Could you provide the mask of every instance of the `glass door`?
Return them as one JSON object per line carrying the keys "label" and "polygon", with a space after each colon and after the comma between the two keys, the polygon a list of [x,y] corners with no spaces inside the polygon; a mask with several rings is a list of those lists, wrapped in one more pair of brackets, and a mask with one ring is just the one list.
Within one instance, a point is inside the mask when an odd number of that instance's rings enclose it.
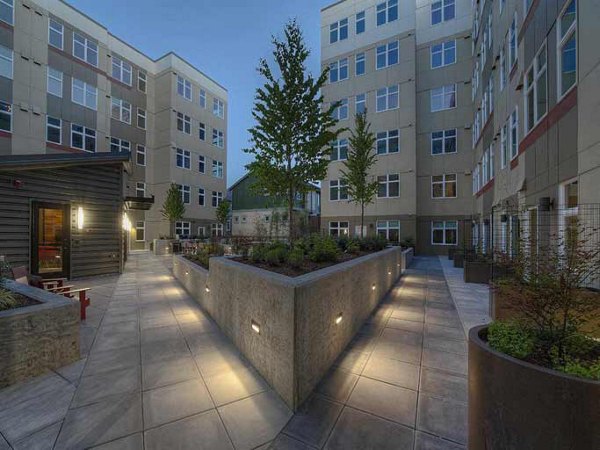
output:
{"label": "glass door", "polygon": [[45,277],[69,277],[69,268],[70,216],[70,209],[69,205],[34,202],[33,207],[32,252],[32,273]]}

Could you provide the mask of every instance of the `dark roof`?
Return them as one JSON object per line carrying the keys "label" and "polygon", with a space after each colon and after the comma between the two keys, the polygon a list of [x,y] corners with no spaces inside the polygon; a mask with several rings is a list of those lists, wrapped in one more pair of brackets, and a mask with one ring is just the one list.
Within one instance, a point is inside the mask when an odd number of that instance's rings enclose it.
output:
{"label": "dark roof", "polygon": [[67,153],[45,154],[0,156],[0,170],[38,169],[45,168],[50,166],[55,167],[78,165],[87,165],[102,164],[127,163],[130,159],[130,152],[113,153],[107,152],[99,153]]}

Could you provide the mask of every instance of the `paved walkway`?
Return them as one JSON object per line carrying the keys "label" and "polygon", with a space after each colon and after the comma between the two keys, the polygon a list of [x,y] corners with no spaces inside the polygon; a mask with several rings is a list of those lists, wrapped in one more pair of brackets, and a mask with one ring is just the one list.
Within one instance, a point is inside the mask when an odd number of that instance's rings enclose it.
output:
{"label": "paved walkway", "polygon": [[467,358],[465,337],[438,258],[418,258],[369,321],[299,413],[292,413],[171,276],[168,259],[145,253],[132,255],[123,275],[80,283],[93,286],[93,307],[88,308],[88,322],[82,326],[82,360],[64,369],[0,391],[0,448],[46,449],[93,448],[109,449],[315,449],[462,449],[466,441]]}

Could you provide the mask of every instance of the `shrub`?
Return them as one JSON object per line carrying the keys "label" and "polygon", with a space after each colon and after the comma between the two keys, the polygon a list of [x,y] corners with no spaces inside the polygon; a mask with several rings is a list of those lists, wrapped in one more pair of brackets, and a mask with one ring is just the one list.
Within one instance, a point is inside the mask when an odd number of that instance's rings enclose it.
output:
{"label": "shrub", "polygon": [[493,322],[488,329],[488,343],[494,349],[513,357],[521,359],[527,358],[532,352],[534,348],[534,340],[531,333],[527,328],[520,324],[515,322]]}
{"label": "shrub", "polygon": [[360,244],[356,239],[352,239],[347,243],[346,248],[346,252],[350,254],[358,254],[360,251]]}
{"label": "shrub", "polygon": [[315,235],[312,241],[312,246],[308,254],[309,259],[314,262],[333,262],[337,261],[339,248],[335,240],[329,236],[321,236]]}
{"label": "shrub", "polygon": [[8,290],[0,287],[0,311],[1,311],[13,308],[17,306],[18,302],[14,295]]}
{"label": "shrub", "polygon": [[287,256],[288,263],[293,267],[297,268],[301,266],[305,259],[305,254],[302,248],[297,246],[296,246],[291,250],[290,250]]}
{"label": "shrub", "polygon": [[260,244],[253,246],[251,251],[250,253],[250,257],[251,261],[255,262],[261,262],[264,260],[267,250],[267,246],[263,244]]}
{"label": "shrub", "polygon": [[404,248],[413,248],[415,247],[415,243],[413,238],[412,237],[408,237],[406,238],[400,242],[400,245]]}
{"label": "shrub", "polygon": [[590,365],[585,365],[578,361],[575,362],[568,362],[563,369],[565,373],[581,377],[600,381],[600,360]]}
{"label": "shrub", "polygon": [[288,251],[286,247],[278,246],[272,246],[267,249],[264,256],[264,260],[267,264],[276,266],[284,262],[287,258]]}
{"label": "shrub", "polygon": [[341,251],[344,252],[347,250],[348,245],[351,241],[351,239],[344,235],[345,236],[341,236],[337,237],[336,242],[337,240],[337,244]]}
{"label": "shrub", "polygon": [[387,245],[387,240],[381,236],[377,235],[378,236],[364,238],[360,240],[360,246],[361,250],[366,251],[378,251],[384,249]]}

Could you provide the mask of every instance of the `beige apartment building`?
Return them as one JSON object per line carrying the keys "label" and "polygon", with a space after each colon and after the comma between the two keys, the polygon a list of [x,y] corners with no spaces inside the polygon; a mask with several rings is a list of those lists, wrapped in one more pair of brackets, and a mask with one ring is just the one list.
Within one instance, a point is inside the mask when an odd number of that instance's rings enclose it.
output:
{"label": "beige apartment building", "polygon": [[[227,90],[173,52],[154,60],[114,36],[103,26],[61,0],[0,0],[0,155],[25,155],[29,154],[130,152],[132,162],[128,165],[125,190],[127,210],[123,219],[126,227],[130,227],[129,244],[132,249],[148,248],[152,239],[173,233],[192,236],[221,232],[215,218],[215,208],[226,194]],[[171,229],[160,211],[170,183],[179,185],[186,207],[186,216]]]}

